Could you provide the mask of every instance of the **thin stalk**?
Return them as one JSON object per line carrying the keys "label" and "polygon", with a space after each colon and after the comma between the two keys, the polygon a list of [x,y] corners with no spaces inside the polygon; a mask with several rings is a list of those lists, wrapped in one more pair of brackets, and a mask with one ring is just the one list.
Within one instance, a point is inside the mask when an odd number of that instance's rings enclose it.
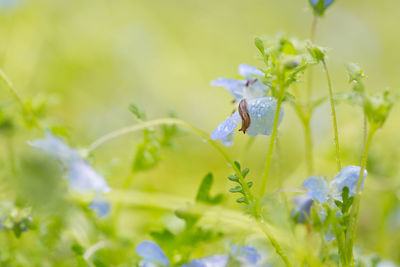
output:
{"label": "thin stalk", "polygon": [[377,129],[377,127],[372,126],[369,131],[365,145],[361,163],[361,168],[360,173],[358,179],[356,191],[353,204],[350,213],[350,219],[349,226],[346,233],[346,238],[345,242],[346,250],[347,261],[354,264],[353,253],[353,248],[354,240],[356,236],[356,228],[358,220],[359,211],[361,196],[361,189],[363,182],[363,175],[366,168],[368,154],[373,136]]}
{"label": "thin stalk", "polygon": [[30,108],[28,108],[22,99],[22,98],[14,87],[11,81],[4,72],[0,69],[0,77],[4,82],[9,90],[11,94],[14,98],[20,105],[24,113],[28,120],[32,122],[34,126],[40,130],[42,130],[41,126],[39,124],[36,119],[35,115],[32,112]]}
{"label": "thin stalk", "polygon": [[323,68],[326,74],[327,83],[328,83],[330,101],[332,117],[334,133],[335,150],[335,156],[337,164],[338,170],[339,172],[341,169],[340,150],[338,132],[337,119],[334,102],[333,95],[333,90],[330,76],[325,60],[322,60],[322,62]]}
{"label": "thin stalk", "polygon": [[96,149],[100,146],[109,141],[124,135],[154,126],[168,124],[172,124],[179,125],[197,134],[211,145],[220,153],[230,166],[235,172],[243,184],[243,189],[245,193],[250,201],[254,202],[254,198],[250,192],[250,189],[244,179],[243,175],[234,163],[234,162],[224,150],[205,133],[199,129],[192,125],[181,120],[173,118],[164,118],[162,119],[158,119],[119,129],[103,136],[94,141],[87,149],[86,153],[89,153]]}
{"label": "thin stalk", "polygon": [[[279,118],[280,114],[282,101],[283,99],[282,97],[278,97],[277,104],[276,112],[275,112],[273,128],[272,134],[270,140],[269,148],[267,154],[264,172],[260,188],[259,197],[261,198],[264,194],[266,186],[267,181],[269,177],[271,163],[273,151],[274,151],[274,147],[277,136],[277,130],[279,122]],[[283,88],[279,89],[283,91]]]}
{"label": "thin stalk", "polygon": [[275,248],[276,252],[281,258],[284,261],[285,265],[289,267],[292,266],[288,258],[281,247],[280,246],[276,239],[272,236],[267,226],[264,222],[262,218],[258,218],[257,221],[259,228],[262,230],[269,240],[274,248]]}
{"label": "thin stalk", "polygon": [[313,174],[313,145],[311,129],[310,121],[310,117],[307,117],[305,120],[304,124],[303,122],[305,145],[305,154],[307,166],[307,172],[309,176]]}
{"label": "thin stalk", "polygon": [[310,40],[313,42],[315,41],[316,29],[317,29],[318,15],[317,17],[314,13],[312,24],[310,36]]}
{"label": "thin stalk", "polygon": [[[312,89],[313,79],[313,71],[312,66],[308,69],[307,77],[306,98],[306,110],[302,117],[302,121],[303,125],[305,142],[305,155],[307,170],[308,175],[312,175],[314,167],[313,160],[313,147],[311,127],[311,119],[313,108],[311,102]],[[316,32],[317,28],[318,17],[314,14],[311,28],[310,37],[311,42],[315,41]]]}

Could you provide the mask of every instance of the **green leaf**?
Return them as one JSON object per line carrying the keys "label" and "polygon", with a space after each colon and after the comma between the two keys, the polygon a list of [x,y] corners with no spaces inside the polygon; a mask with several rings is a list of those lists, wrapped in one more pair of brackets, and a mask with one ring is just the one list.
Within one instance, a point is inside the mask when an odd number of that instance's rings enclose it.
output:
{"label": "green leaf", "polygon": [[244,178],[248,175],[248,174],[250,170],[249,168],[245,168],[242,172],[243,179]]}
{"label": "green leaf", "polygon": [[308,51],[312,58],[319,62],[324,60],[326,55],[326,50],[321,47],[317,46],[313,44],[309,44],[307,48]]}
{"label": "green leaf", "polygon": [[254,40],[255,45],[263,56],[265,55],[265,51],[263,42],[260,38],[256,37]]}
{"label": "green leaf", "polygon": [[377,128],[381,128],[385,122],[393,105],[397,98],[391,95],[389,90],[387,89],[382,92],[379,92],[372,96],[366,95],[364,98],[364,112],[367,117],[369,121],[372,125]]}
{"label": "green leaf", "polygon": [[234,161],[234,164],[239,171],[241,170],[241,167],[239,162],[238,161]]}
{"label": "green leaf", "polygon": [[243,193],[243,190],[241,186],[237,186],[228,190],[230,191],[228,192],[235,193],[239,193],[237,192]]}
{"label": "green leaf", "polygon": [[78,255],[82,256],[85,252],[85,250],[81,245],[77,244],[73,244],[71,247],[72,251],[74,251],[75,254]]}
{"label": "green leaf", "polygon": [[199,187],[196,197],[196,201],[202,202],[214,205],[220,203],[223,199],[223,195],[221,194],[216,195],[215,197],[211,197],[210,194],[211,189],[213,182],[213,177],[212,173],[208,173],[203,179]]}
{"label": "green leaf", "polygon": [[130,104],[128,107],[128,108],[131,112],[131,113],[135,115],[138,120],[145,120],[146,118],[145,114],[138,106],[134,104]]}

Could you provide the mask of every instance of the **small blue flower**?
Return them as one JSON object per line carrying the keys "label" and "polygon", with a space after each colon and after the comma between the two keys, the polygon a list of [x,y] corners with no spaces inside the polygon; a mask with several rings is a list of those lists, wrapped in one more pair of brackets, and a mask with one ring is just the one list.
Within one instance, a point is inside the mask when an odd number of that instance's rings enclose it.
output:
{"label": "small blue flower", "polygon": [[168,259],[163,251],[155,242],[149,241],[144,241],[137,245],[136,250],[137,254],[143,258],[144,259],[141,263],[142,266],[151,266],[155,264],[157,267],[157,264],[163,266],[170,266],[169,260]]}
{"label": "small blue flower", "polygon": [[194,259],[188,264],[183,267],[226,267],[230,266],[230,261],[236,261],[241,263],[241,266],[248,266],[248,267],[252,266],[257,267],[255,266],[260,266],[261,256],[254,247],[248,246],[243,246],[241,247],[236,245],[232,245],[230,254],[218,255],[214,255],[209,257],[198,259]]}
{"label": "small blue flower", "polygon": [[229,255],[216,255],[209,257],[205,258],[197,259],[192,260],[189,264],[182,266],[185,267],[226,267],[228,263],[229,259]]}
{"label": "small blue flower", "polygon": [[[341,193],[344,187],[348,187],[350,196],[352,196],[355,194],[359,177],[361,169],[360,167],[356,166],[347,166],[340,171],[338,175],[333,179],[331,183],[336,186],[337,191],[339,192],[339,197],[341,201]],[[367,172],[368,171],[364,170],[362,183],[361,190],[363,189],[365,177],[367,176]]]}
{"label": "small blue flower", "polygon": [[104,178],[95,171],[92,166],[88,164],[85,160],[81,158],[78,151],[70,147],[63,141],[49,132],[46,132],[45,138],[28,142],[32,147],[38,148],[61,162],[63,167],[68,170],[69,176],[69,185],[75,191],[83,193],[92,191],[104,193],[110,192],[111,190]]}
{"label": "small blue flower", "polygon": [[295,219],[297,223],[304,223],[306,222],[310,215],[311,208],[314,202],[314,201],[311,197],[307,196],[299,196],[295,198],[294,197],[293,202],[296,204],[294,208],[291,213],[291,217]]}
{"label": "small blue flower", "polygon": [[55,136],[50,132],[46,131],[44,139],[38,139],[27,143],[33,147],[38,148],[42,150],[49,155],[59,160],[66,165],[74,159],[79,158],[79,153],[75,150],[71,148],[63,141],[59,138]]}
{"label": "small blue flower", "polygon": [[[309,189],[307,195],[318,201],[319,203],[323,203],[334,200],[342,200],[342,191],[344,187],[348,187],[350,196],[355,194],[359,176],[361,169],[359,166],[347,166],[342,169],[334,178],[329,184],[327,182],[324,177],[311,177],[305,180],[303,184],[303,188]],[[362,184],[364,184],[364,180],[367,174],[365,169],[363,175],[363,180]]]}
{"label": "small blue flower", "polygon": [[23,1],[19,0],[0,0],[0,11],[7,10],[11,10],[16,8],[21,5]]}
{"label": "small blue flower", "polygon": [[[275,116],[277,102],[275,98],[267,96],[269,89],[261,80],[264,75],[263,72],[255,67],[244,64],[240,64],[239,67],[239,74],[246,79],[240,80],[220,78],[213,81],[210,85],[223,87],[229,91],[237,102],[239,102],[239,111],[235,112],[217,127],[211,134],[211,137],[214,141],[220,139],[224,145],[232,145],[233,141],[234,131],[241,120],[243,124],[243,118],[240,112],[240,105],[244,100],[246,108],[242,110],[249,116],[250,120],[248,120],[249,126],[243,129],[243,125],[241,130],[251,136],[264,135],[268,135],[272,134],[274,116]],[[283,115],[283,111],[281,110],[279,123],[281,122]]]}
{"label": "small blue flower", "polygon": [[73,160],[70,165],[69,172],[69,177],[70,175],[69,181],[70,187],[75,191],[83,193],[92,191],[106,193],[110,192],[111,190],[102,176],[99,175],[93,168],[93,167],[83,160]]}
{"label": "small blue flower", "polygon": [[[358,180],[361,168],[357,166],[347,166],[342,169],[329,184],[323,176],[313,176],[308,178],[304,181],[302,186],[308,190],[305,196],[300,196],[294,199],[296,205],[292,211],[292,217],[298,216],[296,221],[299,223],[304,223],[310,214],[311,207],[316,201],[321,204],[326,203],[334,208],[334,200],[338,200],[342,201],[342,192],[344,187],[348,187],[350,196],[355,195]],[[319,216],[323,221],[326,215],[322,208],[319,212]],[[367,170],[364,170],[363,183],[367,174]],[[341,213],[337,214],[341,217]]]}
{"label": "small blue flower", "polygon": [[97,215],[98,219],[102,219],[108,216],[110,212],[111,208],[111,204],[107,201],[100,197],[96,197],[89,206],[89,209],[93,210]]}
{"label": "small blue flower", "polygon": [[261,259],[261,257],[255,248],[250,246],[246,246],[240,247],[236,245],[232,245],[231,250],[231,255],[238,260],[243,263],[256,265]]}
{"label": "small blue flower", "polygon": [[[323,0],[324,2],[324,8],[326,8],[334,2],[334,0]],[[310,3],[315,7],[317,5],[320,0],[310,0]]]}
{"label": "small blue flower", "polygon": [[321,203],[325,203],[328,197],[329,189],[328,183],[326,181],[324,177],[320,176],[316,177],[311,177],[307,179],[304,181],[302,186],[310,191],[306,194],[310,197],[317,200]]}

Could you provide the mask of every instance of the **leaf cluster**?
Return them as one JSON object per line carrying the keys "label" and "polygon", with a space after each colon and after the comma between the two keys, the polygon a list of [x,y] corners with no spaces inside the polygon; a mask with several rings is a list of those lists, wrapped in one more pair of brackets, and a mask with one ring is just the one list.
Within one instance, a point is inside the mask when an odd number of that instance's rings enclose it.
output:
{"label": "leaf cluster", "polygon": [[[179,135],[180,129],[175,125],[163,125],[159,133],[158,134],[154,128],[147,128],[143,130],[143,141],[137,147],[132,166],[133,171],[142,171],[150,169],[154,167],[161,161],[162,157],[162,148],[168,147],[172,147],[172,140],[178,133]],[[145,112],[140,109],[137,105],[131,104],[128,108],[138,121],[146,121],[146,116]],[[170,114],[171,117],[174,117],[174,114]]]}
{"label": "leaf cluster", "polygon": [[[212,230],[201,227],[198,223],[202,215],[199,213],[191,210],[191,206],[190,208],[177,210],[175,212],[175,216],[184,221],[185,223],[184,229],[177,233],[173,233],[169,229],[165,228],[160,231],[155,231],[151,232],[151,235],[157,244],[159,244],[167,254],[168,258],[173,259],[178,258],[179,260],[175,264],[179,265],[188,261],[192,252],[194,247],[198,247],[199,244],[206,242],[210,242],[222,237],[224,235],[220,232],[216,232]],[[218,194],[212,197],[210,193],[213,182],[213,175],[209,172],[203,179],[199,187],[195,199],[197,203],[201,203],[209,205],[217,205],[223,201],[223,194]]]}

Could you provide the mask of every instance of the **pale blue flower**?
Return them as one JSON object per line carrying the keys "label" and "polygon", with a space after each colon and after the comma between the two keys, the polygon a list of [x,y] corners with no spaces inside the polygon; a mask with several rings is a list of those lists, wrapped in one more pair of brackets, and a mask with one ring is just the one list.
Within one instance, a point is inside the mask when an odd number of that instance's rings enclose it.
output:
{"label": "pale blue flower", "polygon": [[261,256],[254,247],[248,246],[242,246],[232,245],[230,254],[215,255],[208,257],[197,259],[192,260],[189,264],[183,266],[186,267],[226,267],[230,266],[230,261],[238,262],[242,265],[240,266],[257,267],[261,266]]}
{"label": "pale blue flower", "polygon": [[89,209],[93,210],[96,214],[99,219],[102,219],[108,216],[110,212],[111,208],[111,203],[101,197],[97,196],[99,197],[95,197],[95,198],[89,206]]}
{"label": "pale blue flower", "polygon": [[136,250],[137,254],[143,258],[143,260],[141,263],[142,266],[170,266],[169,260],[168,259],[163,251],[155,242],[149,241],[144,241],[137,245]]}
{"label": "pale blue flower", "polygon": [[[355,194],[359,177],[361,168],[357,166],[348,166],[344,168],[343,168],[336,177],[332,180],[332,184],[336,185],[337,190],[340,194],[340,197],[342,191],[344,187],[348,187],[349,189],[349,195],[352,196]],[[364,170],[362,183],[361,190],[363,190],[365,177],[367,176],[367,172],[368,171]]]}
{"label": "pale blue flower", "polygon": [[189,264],[182,266],[185,267],[226,267],[228,263],[229,259],[229,255],[215,255],[214,256],[198,259],[196,259],[192,260]]}
{"label": "pale blue flower", "polygon": [[38,139],[27,143],[33,147],[38,148],[42,150],[49,155],[57,159],[58,160],[62,161],[63,164],[67,165],[73,160],[79,158],[79,153],[74,149],[73,149],[62,140],[54,135],[50,132],[46,131],[44,139]]}
{"label": "pale blue flower", "polygon": [[81,158],[78,151],[70,147],[62,140],[49,132],[46,132],[45,138],[27,142],[32,146],[42,150],[49,155],[60,161],[62,163],[62,167],[68,171],[68,179],[70,187],[75,191],[83,193],[92,191],[104,193],[110,192],[110,188],[102,176],[95,171],[91,165]]}
{"label": "pale blue flower", "polygon": [[[299,196],[294,199],[295,205],[294,209],[292,211],[292,217],[296,218],[298,223],[304,223],[310,214],[311,207],[316,201],[321,204],[326,203],[334,208],[334,200],[342,201],[342,192],[344,187],[348,187],[350,196],[354,195],[356,191],[357,183],[361,168],[357,166],[347,166],[342,169],[329,184],[323,176],[313,176],[308,178],[304,181],[302,186],[308,190],[305,196]],[[319,216],[323,221],[326,216],[324,209],[319,209]],[[364,170],[363,183],[367,174],[367,170]],[[339,212],[337,216],[342,216]]]}
{"label": "pale blue flower", "polygon": [[299,196],[295,198],[294,197],[293,201],[295,204],[295,206],[291,213],[291,217],[294,218],[297,223],[305,223],[309,217],[310,215],[311,208],[314,202],[314,201],[311,197],[307,196]]}
{"label": "pale blue flower", "polygon": [[[324,7],[326,8],[334,2],[334,0],[324,0]],[[314,6],[316,6],[320,0],[310,0],[310,3]]]}
{"label": "pale blue flower", "polygon": [[10,10],[14,9],[22,4],[23,1],[19,0],[0,0],[0,11],[5,10]]}
{"label": "pale blue flower", "polygon": [[[245,78],[241,80],[220,78],[212,81],[211,85],[215,86],[224,87],[234,98],[236,102],[240,102],[244,99],[247,104],[247,108],[248,114],[251,120],[249,128],[245,130],[249,136],[268,135],[272,134],[274,116],[276,111],[277,102],[275,98],[266,96],[270,88],[261,81],[265,74],[263,72],[255,67],[244,64],[240,64],[239,67],[239,74]],[[216,128],[211,134],[211,138],[215,140],[221,139],[224,145],[232,145],[232,142],[235,130],[242,119],[238,111],[236,111]],[[283,115],[282,109],[280,113],[279,123],[281,122]]]}
{"label": "pale blue flower", "polygon": [[[342,200],[342,191],[344,187],[348,187],[350,196],[355,194],[359,176],[361,169],[359,166],[347,166],[342,169],[329,184],[327,182],[324,177],[311,177],[305,180],[303,184],[303,187],[309,190],[307,194],[310,197],[316,200],[320,203],[324,203],[333,200]],[[364,182],[367,173],[365,169],[363,175],[363,180],[362,185]]]}
{"label": "pale blue flower", "polygon": [[329,186],[327,182],[324,177],[320,176],[316,177],[311,177],[307,179],[303,182],[303,187],[310,190],[307,195],[312,198],[315,199],[321,203],[325,203],[328,197],[329,190]]}
{"label": "pale blue flower", "polygon": [[235,79],[219,78],[211,82],[211,86],[221,87],[225,88],[234,98],[238,103],[241,99],[256,98],[266,96],[268,91],[269,91],[269,87],[264,84],[261,79],[264,77],[264,73],[257,68],[246,64],[239,64],[239,74],[246,79]]}
{"label": "pale blue flower", "polygon": [[111,191],[103,177],[98,174],[93,168],[93,167],[83,160],[73,160],[70,165],[69,172],[69,183],[71,188],[76,191],[83,193],[91,191],[106,193]]}
{"label": "pale blue flower", "polygon": [[255,248],[250,246],[246,246],[240,247],[236,245],[232,245],[231,250],[231,255],[238,260],[243,263],[249,264],[253,264],[254,265],[260,262],[261,258],[261,257]]}

